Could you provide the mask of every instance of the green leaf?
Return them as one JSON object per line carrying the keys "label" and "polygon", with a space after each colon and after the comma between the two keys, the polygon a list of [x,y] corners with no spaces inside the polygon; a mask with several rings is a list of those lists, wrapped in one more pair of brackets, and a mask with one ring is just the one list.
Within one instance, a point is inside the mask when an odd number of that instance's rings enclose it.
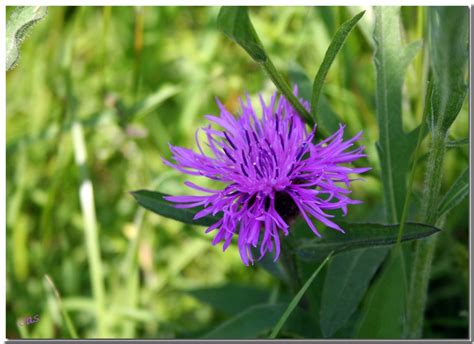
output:
{"label": "green leaf", "polygon": [[210,226],[219,220],[219,218],[214,216],[208,216],[195,220],[193,218],[198,211],[202,210],[202,207],[190,208],[176,208],[174,203],[165,200],[163,197],[168,195],[158,192],[143,190],[138,190],[131,193],[137,202],[143,207],[157,214],[185,223],[195,225],[206,226],[206,227]]}
{"label": "green leaf", "polygon": [[20,51],[20,47],[26,37],[29,30],[33,25],[46,16],[47,11],[47,7],[41,6],[27,6],[29,7],[18,6],[14,11],[9,18],[6,31],[6,69],[7,71],[13,68],[16,64],[19,58]]}
{"label": "green leaf", "polygon": [[231,39],[241,46],[256,62],[260,64],[282,95],[289,101],[306,123],[313,127],[314,121],[310,114],[293,94],[292,90],[282,75],[278,72],[265,50],[249,18],[246,7],[222,6],[218,15],[217,26],[223,32]]}
{"label": "green leaf", "polygon": [[268,338],[272,339],[276,338],[278,334],[289,317],[295,309],[301,300],[303,296],[315,278],[319,273],[324,266],[330,259],[333,253],[331,252],[325,259],[318,267],[311,276],[305,283],[299,291],[292,300],[285,311],[272,331],[272,332]]}
{"label": "green leaf", "polygon": [[[275,325],[287,307],[287,305],[282,303],[276,304],[265,304],[255,305],[244,311],[220,325],[203,337],[207,339],[254,339],[260,337],[271,330]],[[296,308],[285,328],[285,332],[291,333],[311,330],[312,324],[308,323],[309,319],[305,312]],[[306,329],[300,329],[303,324]]]}
{"label": "green leaf", "polygon": [[187,290],[185,291],[202,302],[208,304],[217,310],[230,315],[234,315],[240,313],[242,309],[246,309],[254,305],[269,302],[270,291],[263,289],[256,288],[251,286],[247,286],[231,283],[217,287],[203,288]]}
{"label": "green leaf", "polygon": [[328,72],[339,51],[342,47],[346,39],[359,20],[361,19],[365,12],[363,10],[351,19],[345,22],[340,26],[332,40],[326,52],[321,65],[319,68],[314,80],[313,85],[311,101],[311,110],[316,122],[318,122],[318,117],[317,106],[323,85]]}
{"label": "green leaf", "polygon": [[[301,239],[295,249],[302,259],[307,260],[321,260],[331,252],[339,253],[344,251],[367,247],[383,246],[395,244],[397,240],[399,224],[389,225],[365,223],[349,223],[337,222],[345,230],[344,234],[332,229],[323,232],[322,238],[306,239]],[[402,241],[414,240],[426,237],[441,231],[438,228],[420,223],[406,223]],[[311,230],[308,228],[299,228],[296,230]]]}
{"label": "green leaf", "polygon": [[429,122],[432,130],[438,127],[444,132],[448,130],[461,109],[467,90],[466,76],[469,44],[468,39],[469,7],[464,7],[445,6],[441,7],[428,7],[429,41],[429,49],[434,82],[434,93],[432,99],[432,112],[430,113]]}
{"label": "green leaf", "polygon": [[357,308],[367,290],[370,281],[389,251],[387,247],[377,247],[377,248],[361,249],[342,253],[334,257],[329,264],[324,284],[320,312],[320,321],[321,327],[324,337],[328,338],[345,325]]}
{"label": "green leaf", "polygon": [[362,310],[362,314],[356,337],[366,339],[398,339],[402,338],[406,299],[403,286],[406,282],[405,278],[403,256],[399,250],[394,250],[378,279],[373,285],[369,292],[368,298]]}
{"label": "green leaf", "polygon": [[[341,123],[340,118],[331,108],[324,94],[321,94],[317,103],[315,119],[317,126],[317,131],[322,133],[325,137],[330,135],[339,129],[339,124]],[[291,64],[288,75],[292,84],[298,85],[299,95],[303,99],[307,100],[311,99],[311,92],[312,86],[309,78],[301,67],[296,64]]]}
{"label": "green leaf", "polygon": [[245,7],[223,6],[218,14],[217,23],[218,28],[226,34],[230,38],[240,45],[257,63],[265,63],[268,59],[267,55],[259,38],[251,22]]}
{"label": "green leaf", "polygon": [[406,193],[406,178],[411,157],[416,145],[417,132],[405,133],[402,126],[401,106],[402,102],[402,86],[407,67],[422,45],[419,41],[404,47],[401,40],[400,13],[400,7],[375,7],[375,13],[376,17],[374,33],[375,49],[374,59],[376,67],[376,108],[379,131],[380,135],[377,144],[377,148],[381,162],[381,170],[386,208],[386,215],[388,223],[395,223],[399,221],[402,211]]}
{"label": "green leaf", "polygon": [[462,201],[469,193],[469,168],[466,169],[456,180],[444,196],[440,202],[438,208],[437,217],[438,219],[443,215],[448,212]]}

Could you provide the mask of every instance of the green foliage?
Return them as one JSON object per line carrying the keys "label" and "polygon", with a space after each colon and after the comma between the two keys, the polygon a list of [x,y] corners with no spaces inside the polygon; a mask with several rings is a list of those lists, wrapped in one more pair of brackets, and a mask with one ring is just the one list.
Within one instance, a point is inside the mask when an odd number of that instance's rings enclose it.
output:
{"label": "green foliage", "polygon": [[450,210],[463,201],[465,197],[469,194],[469,169],[467,168],[456,180],[450,188],[446,193],[439,203],[437,214],[437,218],[441,218],[444,214],[449,212]]}
{"label": "green foliage", "polygon": [[[192,213],[183,213],[161,198],[163,194],[181,195],[190,192],[182,183],[188,179],[211,189],[222,186],[199,177],[180,175],[162,163],[161,157],[170,158],[169,143],[194,149],[194,130],[208,124],[202,115],[219,113],[214,98],[218,97],[233,114],[239,111],[238,99],[246,90],[257,104],[257,92],[267,97],[277,89],[288,97],[290,85],[299,84],[299,96],[310,101],[313,89],[308,75],[314,75],[324,60],[337,29],[365,10],[332,62],[317,104],[318,135],[332,133],[343,122],[349,136],[363,130],[362,142],[369,157],[359,162],[372,168],[363,181],[353,182],[350,197],[365,203],[349,207],[347,222],[387,223],[383,216],[383,185],[387,172],[374,146],[382,137],[376,115],[376,104],[382,91],[401,101],[399,116],[404,135],[417,137],[424,97],[423,90],[431,54],[428,23],[446,44],[462,57],[459,43],[447,42],[448,33],[436,27],[440,17],[446,26],[455,12],[423,8],[405,8],[382,26],[392,39],[398,32],[409,41],[422,40],[427,48],[394,81],[399,86],[403,77],[403,100],[390,83],[375,84],[372,36],[375,17],[372,8],[348,7],[253,7],[250,11],[253,25],[245,8],[187,7],[49,7],[47,18],[30,32],[21,49],[21,67],[7,73],[6,147],[7,265],[7,338],[64,338],[76,335],[80,338],[116,337],[125,338],[197,338],[207,333],[222,338],[268,338],[292,300],[288,268],[268,255],[250,267],[243,266],[234,242],[224,254],[220,247],[210,245],[212,234],[203,235],[203,227],[215,221],[207,218],[194,222]],[[384,251],[388,252],[392,244],[339,252],[316,276],[279,332],[278,338],[323,338],[348,338],[358,333],[371,337],[399,333],[398,322],[390,323],[401,308],[390,299],[404,287],[399,272],[379,267]],[[429,288],[424,337],[466,338],[467,334],[468,276],[468,203],[466,199],[454,207],[466,191],[466,179],[459,178],[468,165],[468,109],[466,97],[442,144],[449,148],[439,182],[446,194],[437,195],[434,210],[446,209],[442,230],[432,272],[435,283]],[[306,283],[325,257],[323,246],[314,245],[310,255],[320,261],[297,260],[295,285]],[[417,193],[424,186],[425,159],[417,160],[412,189],[418,201],[411,204],[407,223],[416,222],[420,204]],[[318,226],[323,236],[321,243],[350,239],[355,231],[344,234]],[[316,238],[309,228],[294,227],[286,239]],[[40,314],[40,323],[19,328],[16,321],[28,314]],[[93,286],[92,251],[101,267],[104,280]],[[84,217],[81,206],[94,216],[96,235],[83,235],[91,216]],[[393,243],[398,226],[384,228],[385,242]],[[44,289],[44,275],[48,273],[60,298],[50,289]],[[393,171],[398,175],[409,155],[397,160]],[[74,163],[80,150],[87,155],[86,163]],[[92,194],[84,198],[82,185],[93,185]],[[93,290],[103,283],[102,300]],[[420,155],[431,152],[422,141]],[[129,190],[155,190],[150,194],[144,191],[131,195]],[[460,84],[445,76],[441,76],[457,88]],[[160,216],[146,210],[141,203],[153,208]],[[413,240],[403,244],[411,253]],[[400,49],[392,60],[400,64]],[[389,111],[390,127],[396,116]],[[7,16],[15,12],[15,8],[7,7]],[[404,183],[394,185],[397,194]],[[411,140],[391,135],[389,139]],[[425,234],[435,228],[422,227]],[[295,240],[295,245],[312,242]],[[305,118],[313,126],[313,117]],[[342,218],[335,212],[338,224]]]}
{"label": "green foliage", "polygon": [[291,301],[283,314],[273,329],[269,337],[269,338],[273,339],[277,337],[277,336],[292,313],[294,311],[309,287],[313,281],[320,272],[321,270],[330,259],[333,253],[331,251],[327,256],[321,264],[317,268],[314,272],[308,279]]}
{"label": "green foliage", "polygon": [[6,35],[6,69],[7,71],[15,67],[20,56],[20,48],[30,29],[36,23],[45,17],[47,13],[47,7],[41,6],[26,6],[24,7],[17,7],[13,13],[11,14],[7,24]]}
{"label": "green foliage", "polygon": [[208,288],[199,288],[187,290],[188,293],[200,301],[210,305],[215,309],[229,315],[235,315],[246,309],[258,304],[262,304],[270,301],[271,292],[269,290],[243,285],[232,283],[221,286]]}
{"label": "green foliage", "polygon": [[[321,260],[331,252],[339,253],[344,251],[367,247],[385,246],[396,243],[397,239],[397,230],[400,225],[393,225],[353,223],[346,223],[340,222],[338,223],[344,230],[345,234],[332,230],[324,231],[322,238],[302,239],[295,249],[302,259],[307,260]],[[405,223],[405,231],[401,241],[415,240],[429,236],[439,232],[439,229],[428,225],[417,223]],[[308,228],[298,228],[298,230],[311,230]]]}
{"label": "green foliage", "polygon": [[330,68],[339,51],[342,47],[347,37],[355,26],[365,13],[364,11],[358,14],[351,19],[342,24],[336,33],[329,46],[324,57],[323,61],[320,66],[313,82],[311,102],[311,107],[313,115],[315,118],[315,122],[318,123],[318,112],[317,112],[320,95],[325,79]]}
{"label": "green foliage", "polygon": [[406,282],[406,275],[403,269],[404,265],[403,256],[398,250],[394,250],[387,263],[384,267],[384,270],[369,292],[362,314],[362,318],[359,324],[356,337],[361,338],[392,339],[397,339],[402,338],[406,300],[406,293],[403,292]]}
{"label": "green foliage", "polygon": [[320,318],[321,327],[324,337],[330,337],[338,330],[344,326],[351,316],[356,310],[360,302],[365,294],[371,280],[387,253],[387,249],[383,247],[381,248],[361,249],[350,252],[344,252],[334,257],[329,263],[324,284],[321,301]]}
{"label": "green foliage", "polygon": [[[316,102],[316,107],[313,113],[313,115],[317,124],[318,135],[320,131],[326,135],[336,131],[341,121],[339,117],[331,108],[325,95],[320,93],[318,102]],[[295,64],[290,67],[288,74],[291,83],[298,86],[299,95],[306,100],[310,100],[311,96],[312,88],[310,79],[305,73],[300,66]]]}
{"label": "green foliage", "polygon": [[404,48],[401,38],[399,7],[375,7],[376,16],[374,33],[375,49],[374,62],[375,60],[377,89],[376,97],[377,117],[379,128],[379,140],[377,144],[377,149],[381,164],[381,177],[383,184],[388,223],[397,223],[401,216],[406,192],[406,180],[411,156],[415,148],[417,135],[413,132],[408,134],[404,132],[402,124],[402,87],[407,67],[421,47],[421,42],[415,42]]}
{"label": "green foliage", "polygon": [[[261,337],[275,326],[281,315],[288,306],[279,302],[278,304],[271,304],[255,305],[233,317],[216,328],[204,336],[205,339],[248,339]],[[291,316],[285,330],[290,333],[294,333],[293,328],[299,328],[302,321],[306,323],[307,318],[302,310],[297,309]]]}
{"label": "green foliage", "polygon": [[268,58],[253,26],[248,15],[246,8],[240,7],[225,6],[221,8],[217,20],[218,27],[230,38],[244,48],[249,55],[258,63],[263,63],[267,62]]}
{"label": "green foliage", "polygon": [[203,208],[201,207],[179,209],[175,207],[175,204],[165,200],[163,197],[168,195],[162,193],[144,190],[139,190],[131,193],[138,203],[145,208],[158,214],[185,223],[206,226],[210,226],[219,220],[218,218],[211,216],[207,216],[200,219],[194,220],[194,216]]}
{"label": "green foliage", "polygon": [[255,61],[261,65],[278,89],[292,105],[304,120],[311,125],[315,125],[312,117],[293,94],[292,90],[283,77],[276,69],[269,57],[266,53],[248,16],[246,7],[224,7],[220,10],[218,18],[218,27],[227,35],[237,43],[243,47]]}
{"label": "green foliage", "polygon": [[428,11],[429,37],[429,48],[431,59],[431,67],[435,84],[432,102],[432,110],[429,117],[429,124],[433,131],[438,128],[444,132],[448,130],[458,114],[462,106],[467,91],[466,74],[466,67],[469,55],[468,50],[468,34],[469,12],[468,7],[456,7],[430,7]]}

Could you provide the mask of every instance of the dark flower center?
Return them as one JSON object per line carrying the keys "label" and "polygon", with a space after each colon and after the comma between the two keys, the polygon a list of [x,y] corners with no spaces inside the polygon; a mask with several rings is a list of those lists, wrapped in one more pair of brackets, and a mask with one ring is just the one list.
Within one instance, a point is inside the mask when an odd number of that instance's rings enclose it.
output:
{"label": "dark flower center", "polygon": [[297,206],[291,196],[290,196],[285,192],[276,192],[275,197],[275,209],[285,222],[289,224],[293,223],[296,218],[299,214],[299,210]]}

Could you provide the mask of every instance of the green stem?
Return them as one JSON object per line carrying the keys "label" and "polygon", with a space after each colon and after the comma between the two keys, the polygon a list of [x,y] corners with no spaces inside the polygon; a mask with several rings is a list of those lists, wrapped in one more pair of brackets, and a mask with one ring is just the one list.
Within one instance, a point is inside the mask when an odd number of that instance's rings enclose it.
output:
{"label": "green stem", "polygon": [[315,123],[311,115],[304,107],[294,95],[292,89],[285,80],[276,69],[271,60],[268,57],[265,62],[261,63],[262,66],[278,89],[291,104],[298,113],[306,123],[312,127]]}
{"label": "green stem", "polygon": [[298,272],[296,261],[293,253],[292,252],[292,246],[289,240],[291,238],[286,237],[281,243],[281,261],[284,269],[287,275],[288,281],[288,285],[291,291],[292,295],[294,295],[297,293],[301,286],[300,278]]}
{"label": "green stem", "polygon": [[87,256],[90,270],[92,290],[95,301],[96,309],[96,320],[99,337],[106,336],[105,323],[105,297],[102,264],[100,253],[99,238],[95,209],[93,185],[90,178],[88,168],[86,164],[87,159],[86,150],[85,139],[82,126],[75,117],[72,128],[72,132],[76,163],[79,170],[80,178],[79,196],[84,225],[84,230]]}
{"label": "green stem", "polygon": [[[416,244],[415,257],[413,265],[410,287],[410,292],[408,302],[407,327],[406,331],[409,338],[420,338],[422,334],[423,321],[432,262],[436,245],[437,236],[433,236],[424,240],[420,240]],[[428,224],[435,224],[436,220],[436,206],[441,186],[442,168],[445,150],[446,134],[439,130],[435,130],[433,134],[427,166],[421,213],[422,215],[421,222]]]}
{"label": "green stem", "polygon": [[400,246],[404,231],[405,223],[408,216],[408,210],[411,198],[412,190],[418,158],[419,151],[423,137],[425,126],[426,121],[430,107],[430,100],[432,93],[432,83],[429,83],[427,91],[425,97],[425,103],[423,112],[422,119],[419,129],[416,146],[412,159],[412,163],[410,168],[410,172],[408,184],[403,208],[401,217],[399,222],[400,224],[397,240],[397,246]]}

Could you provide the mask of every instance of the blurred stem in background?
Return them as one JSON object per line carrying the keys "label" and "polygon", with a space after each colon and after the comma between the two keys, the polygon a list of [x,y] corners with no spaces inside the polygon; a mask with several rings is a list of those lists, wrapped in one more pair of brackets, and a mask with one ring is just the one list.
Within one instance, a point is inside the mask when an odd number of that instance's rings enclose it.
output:
{"label": "blurred stem in background", "polygon": [[64,76],[68,114],[72,120],[71,132],[73,141],[75,161],[79,172],[80,183],[79,188],[79,195],[83,221],[86,249],[88,260],[93,296],[95,300],[97,332],[97,337],[107,337],[105,309],[105,303],[104,280],[100,250],[97,220],[95,211],[94,192],[87,163],[87,150],[84,136],[83,127],[78,117],[76,100],[74,96],[72,76],[73,67],[71,68],[74,57],[74,51],[75,39],[78,35],[80,26],[85,8],[81,7],[77,12],[70,35],[65,42],[66,46],[61,68]]}

